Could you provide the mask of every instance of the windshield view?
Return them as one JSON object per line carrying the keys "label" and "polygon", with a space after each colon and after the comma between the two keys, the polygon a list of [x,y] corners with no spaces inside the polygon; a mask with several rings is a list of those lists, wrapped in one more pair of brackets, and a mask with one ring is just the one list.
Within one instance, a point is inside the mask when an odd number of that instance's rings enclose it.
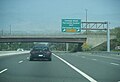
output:
{"label": "windshield view", "polygon": [[0,82],[120,82],[120,0],[0,0]]}

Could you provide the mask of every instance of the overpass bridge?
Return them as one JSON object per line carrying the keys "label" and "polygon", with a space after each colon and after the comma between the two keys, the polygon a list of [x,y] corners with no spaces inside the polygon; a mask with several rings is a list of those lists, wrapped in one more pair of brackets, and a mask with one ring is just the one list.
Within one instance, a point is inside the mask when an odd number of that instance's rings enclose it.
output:
{"label": "overpass bridge", "polygon": [[[46,35],[32,36],[0,36],[0,43],[4,43],[19,42],[48,42],[63,43],[82,43],[82,44],[86,42],[87,44],[93,46],[91,47],[95,47],[101,44],[106,41],[107,41],[107,36],[105,34],[97,35],[85,35],[79,34],[73,35],[75,34],[71,35]],[[112,35],[111,34],[110,39],[114,39],[115,37],[116,36]]]}
{"label": "overpass bridge", "polygon": [[[92,46],[92,48],[93,48],[103,43],[103,42],[107,41],[106,35],[61,35],[57,36],[59,35],[55,36],[56,35],[52,36],[54,35],[50,36],[51,35],[47,36],[49,35],[45,36],[0,36],[0,43],[7,43],[22,42],[47,42],[62,43],[66,43],[66,49],[68,52],[68,48],[69,44],[67,43],[78,43],[78,50],[82,45],[82,44],[86,42],[88,45]],[[115,37],[113,34],[110,39],[114,39]]]}
{"label": "overpass bridge", "polygon": [[0,43],[11,42],[53,42],[68,43],[82,43],[86,42],[87,37],[85,35],[83,36],[73,35],[68,35],[70,36],[66,35],[62,36],[64,35],[60,36],[56,35],[58,36],[50,36],[46,35],[48,36],[42,35],[44,36],[0,36]]}

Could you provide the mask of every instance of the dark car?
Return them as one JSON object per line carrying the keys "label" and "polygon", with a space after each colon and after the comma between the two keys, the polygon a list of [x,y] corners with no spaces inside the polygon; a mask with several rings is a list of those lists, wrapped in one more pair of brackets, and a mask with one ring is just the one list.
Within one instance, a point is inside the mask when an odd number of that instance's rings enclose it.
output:
{"label": "dark car", "polygon": [[52,60],[51,57],[52,53],[49,48],[50,47],[44,46],[37,46],[33,47],[33,48],[30,52],[30,61],[35,60],[47,60],[51,61]]}

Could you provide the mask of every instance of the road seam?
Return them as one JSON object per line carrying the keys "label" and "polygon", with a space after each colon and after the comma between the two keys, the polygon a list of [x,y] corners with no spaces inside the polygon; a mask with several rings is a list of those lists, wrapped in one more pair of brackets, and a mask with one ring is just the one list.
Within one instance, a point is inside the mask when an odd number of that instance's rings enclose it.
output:
{"label": "road seam", "polygon": [[0,70],[0,74],[8,70],[9,69],[5,69],[1,71]]}
{"label": "road seam", "polygon": [[95,61],[98,59],[91,59]]}
{"label": "road seam", "polygon": [[77,72],[83,76],[88,80],[91,82],[97,82],[97,81],[88,75],[77,68],[71,64],[60,57],[54,54],[52,54],[56,57],[69,66]]}

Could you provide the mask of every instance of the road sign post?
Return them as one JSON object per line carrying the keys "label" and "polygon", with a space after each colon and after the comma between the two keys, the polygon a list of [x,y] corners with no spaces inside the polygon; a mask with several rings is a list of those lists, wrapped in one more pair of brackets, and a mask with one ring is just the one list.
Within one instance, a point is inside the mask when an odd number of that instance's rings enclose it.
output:
{"label": "road sign post", "polygon": [[62,32],[70,32],[74,33],[77,32],[81,32],[81,19],[62,19],[62,29],[61,27]]}
{"label": "road sign post", "polygon": [[110,32],[108,24],[108,21],[107,23],[107,52],[110,52]]}

